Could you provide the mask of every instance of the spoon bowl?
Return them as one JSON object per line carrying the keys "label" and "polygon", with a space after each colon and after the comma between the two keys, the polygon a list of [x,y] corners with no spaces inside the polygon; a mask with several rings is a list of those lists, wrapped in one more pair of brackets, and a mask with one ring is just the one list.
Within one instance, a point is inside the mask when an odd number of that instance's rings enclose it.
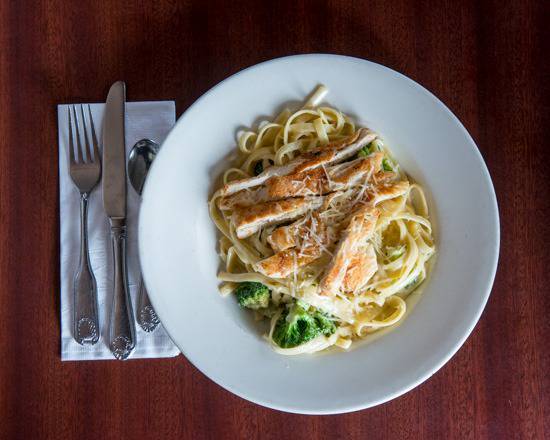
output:
{"label": "spoon bowl", "polygon": [[142,139],[136,143],[129,154],[128,163],[128,176],[131,184],[135,191],[140,195],[148,172],[151,165],[160,148],[158,144],[151,140],[147,139]]}

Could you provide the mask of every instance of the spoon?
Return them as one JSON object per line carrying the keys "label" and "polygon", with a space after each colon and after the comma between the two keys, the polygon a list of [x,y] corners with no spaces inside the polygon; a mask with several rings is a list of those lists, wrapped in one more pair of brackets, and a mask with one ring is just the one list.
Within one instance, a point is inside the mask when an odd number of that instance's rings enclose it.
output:
{"label": "spoon", "polygon": [[[134,189],[140,196],[143,188],[148,171],[160,147],[158,144],[148,139],[142,139],[134,145],[129,155],[128,162],[128,173],[129,179]],[[156,313],[151,303],[141,276],[140,276],[137,311],[137,319],[138,323],[144,331],[149,332],[154,331],[160,322]]]}

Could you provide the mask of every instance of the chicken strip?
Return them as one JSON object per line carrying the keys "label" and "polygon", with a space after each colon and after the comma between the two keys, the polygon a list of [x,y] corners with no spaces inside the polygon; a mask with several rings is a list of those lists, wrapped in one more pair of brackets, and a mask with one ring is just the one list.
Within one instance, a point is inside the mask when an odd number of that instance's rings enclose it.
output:
{"label": "chicken strip", "polygon": [[368,244],[365,248],[360,248],[352,258],[346,271],[342,285],[342,289],[347,292],[354,292],[364,286],[376,272],[378,268],[376,254],[372,244]]}
{"label": "chicken strip", "polygon": [[319,258],[322,254],[322,248],[318,245],[313,244],[302,249],[294,248],[284,250],[255,264],[254,269],[258,272],[266,276],[273,278],[284,278],[290,275],[291,273],[299,268],[308,264]]}
{"label": "chicken strip", "polygon": [[341,190],[363,184],[371,178],[374,172],[380,168],[383,157],[383,153],[375,153],[365,158],[360,158],[348,163],[329,168],[319,167],[305,172],[295,173],[286,176],[272,177],[262,186],[256,188],[242,190],[234,194],[219,199],[218,204],[219,208],[223,210],[232,209],[236,206],[249,206],[267,201],[284,199],[290,197],[295,197],[313,195],[323,195],[335,190]]}
{"label": "chicken strip", "polygon": [[[271,233],[267,240],[275,252],[278,252],[295,246],[297,238],[304,235],[311,226],[309,221],[305,223],[303,219],[300,219],[289,225],[278,227]],[[366,201],[372,205],[376,205],[386,200],[401,196],[407,193],[410,184],[404,180],[399,182],[386,184],[374,188],[373,192],[369,192],[366,197]],[[323,225],[326,231],[326,225],[323,219],[319,218],[319,224]],[[336,195],[340,193],[332,193],[331,195],[326,196],[324,206],[326,203],[332,194]],[[317,234],[321,235],[322,231],[317,231]],[[391,175],[386,178],[393,178]],[[326,209],[324,207],[320,210]]]}
{"label": "chicken strip", "polygon": [[281,226],[274,230],[269,236],[267,240],[275,252],[279,252],[292,247],[299,245],[300,242],[304,243],[311,241],[324,246],[329,240],[327,228],[326,224],[322,220],[317,213],[312,213],[311,216],[300,219],[289,225],[285,226]]}
{"label": "chicken strip", "polygon": [[320,283],[320,293],[323,295],[329,295],[334,296],[340,289],[351,261],[358,249],[364,246],[371,237],[374,231],[380,211],[369,205],[362,207],[352,215],[349,224],[343,233],[336,248],[334,255],[326,270],[324,275]]}
{"label": "chicken strip", "polygon": [[[311,227],[311,222],[304,223],[303,218],[289,225],[279,227],[271,233],[267,240],[275,252],[278,252],[289,248],[295,246],[297,237],[303,236],[307,229]],[[399,181],[399,182],[383,184],[377,186],[367,194],[366,199],[373,206],[390,199],[406,194],[409,188],[409,183],[406,181]],[[388,175],[391,173],[386,173],[380,178],[385,179],[390,179],[395,177]],[[322,224],[326,228],[322,219],[319,218],[319,224]]]}
{"label": "chicken strip", "polygon": [[387,171],[379,171],[373,176],[373,180],[374,184],[377,184],[388,183],[397,179],[397,175],[395,172]]}
{"label": "chicken strip", "polygon": [[248,188],[256,187],[263,184],[270,178],[279,176],[285,176],[289,174],[304,172],[321,166],[339,162],[352,156],[375,139],[378,135],[365,128],[358,130],[355,134],[342,141],[331,143],[310,152],[305,153],[287,164],[279,166],[273,166],[268,168],[263,172],[257,176],[245,179],[241,179],[230,182],[223,187],[221,191],[221,196],[226,196]]}
{"label": "chicken strip", "polygon": [[296,238],[302,228],[303,224],[303,220],[301,219],[290,225],[285,226],[281,226],[276,229],[268,236],[267,240],[270,245],[275,252],[279,252],[292,247],[296,246]]}
{"label": "chicken strip", "polygon": [[370,180],[374,172],[380,169],[384,155],[378,151],[366,157],[357,159],[349,163],[347,167],[337,171],[329,172],[330,178],[335,189],[342,189],[352,187]]}
{"label": "chicken strip", "polygon": [[373,205],[377,205],[382,202],[398,197],[406,195],[409,191],[410,185],[408,181],[400,181],[392,183],[386,183],[380,184],[374,187],[367,195],[368,202]]}
{"label": "chicken strip", "polygon": [[266,183],[266,187],[267,197],[271,200],[275,200],[290,197],[313,195],[320,195],[328,192],[328,180],[323,168],[317,168],[304,172],[297,173],[286,176],[276,177],[269,179]]}
{"label": "chicken strip", "polygon": [[326,225],[320,218],[318,214],[314,212],[286,227],[277,228],[280,232],[270,235],[268,241],[276,252],[273,256],[261,261],[257,266],[257,270],[267,276],[274,277],[285,277],[298,268],[308,264],[320,257],[328,244],[330,239],[330,235]]}
{"label": "chicken strip", "polygon": [[232,216],[232,223],[234,224],[238,238],[242,239],[248,237],[256,232],[263,226],[275,224],[294,219],[304,214],[308,211],[317,209],[323,204],[323,197],[299,197],[273,202],[268,202],[249,207],[235,209]]}
{"label": "chicken strip", "polygon": [[234,194],[219,199],[218,203],[218,207],[223,210],[228,210],[238,206],[239,207],[251,206],[255,204],[279,200],[291,197],[299,197],[324,194],[328,188],[328,182],[322,167],[305,172],[295,173],[285,176],[270,178],[265,184],[265,186],[242,190]]}

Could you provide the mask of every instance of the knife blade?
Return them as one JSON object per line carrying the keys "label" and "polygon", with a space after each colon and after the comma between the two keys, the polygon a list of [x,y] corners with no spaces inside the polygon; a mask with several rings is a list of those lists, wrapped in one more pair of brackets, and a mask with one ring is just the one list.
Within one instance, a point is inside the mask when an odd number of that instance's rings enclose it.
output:
{"label": "knife blade", "polygon": [[124,122],[125,108],[125,83],[122,81],[118,81],[111,86],[107,98],[104,115],[103,136],[103,198],[104,208],[108,217],[115,219],[122,219],[126,217],[126,203],[125,128]]}
{"label": "knife blade", "polygon": [[135,328],[134,319],[127,282],[126,245],[126,170],[125,137],[125,84],[121,80],[112,85],[109,91],[105,107],[103,126],[103,204],[111,226],[111,238],[113,253],[114,272],[112,305],[109,323],[109,347],[116,359],[124,360],[129,356],[135,347]]}

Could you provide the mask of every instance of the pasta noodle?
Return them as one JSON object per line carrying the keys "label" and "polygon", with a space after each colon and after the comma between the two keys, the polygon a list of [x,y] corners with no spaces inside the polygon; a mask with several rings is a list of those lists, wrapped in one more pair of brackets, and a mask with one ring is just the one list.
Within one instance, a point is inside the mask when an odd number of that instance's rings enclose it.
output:
{"label": "pasta noodle", "polygon": [[[382,139],[377,137],[369,143],[362,157],[365,161],[383,159],[381,170],[367,175],[353,185],[336,188],[334,179],[359,162],[356,154],[333,163],[328,162],[317,168],[325,186],[323,192],[305,178],[299,196],[293,193],[289,199],[322,200],[322,206],[309,209],[298,218],[267,222],[255,230],[239,230],[234,211],[244,209],[237,204],[229,209],[220,208],[221,201],[229,200],[228,186],[245,183],[256,175],[282,169],[305,158],[315,158],[357,136],[360,132],[351,118],[334,108],[319,105],[328,92],[327,87],[319,86],[299,111],[285,110],[271,121],[264,121],[257,129],[241,132],[237,141],[238,155],[231,167],[223,174],[223,186],[214,193],[209,202],[210,215],[221,234],[219,253],[226,268],[217,275],[221,282],[220,293],[224,296],[230,295],[242,282],[262,283],[270,292],[269,306],[255,311],[259,318],[271,320],[270,331],[267,337],[276,352],[287,355],[318,352],[332,346],[348,349],[356,341],[373,332],[396,325],[403,319],[407,310],[407,296],[426,279],[427,263],[435,251],[426,198],[421,186],[410,181],[393,158]],[[370,209],[376,204],[376,219],[365,248],[375,256],[374,271],[363,284],[347,290],[342,287],[328,294],[322,290],[330,269],[343,247],[341,238],[352,229],[353,216],[363,208]],[[302,344],[285,349],[274,341],[273,334],[286,309],[296,300],[313,310],[320,310],[336,324],[332,334],[320,334]],[[296,228],[290,239],[294,244],[289,251],[294,251],[291,271],[283,276],[268,275],[258,268],[277,253],[272,241],[277,229]],[[238,200],[263,196],[259,189],[278,177],[272,177],[237,192]],[[395,196],[384,194],[385,184],[375,182],[379,178],[406,189]],[[352,262],[346,259],[346,277],[354,275]],[[359,250],[353,256],[367,262],[367,251]],[[328,230],[331,240],[317,231],[321,225]],[[280,211],[283,204],[267,199]],[[264,203],[260,199],[250,207]],[[360,267],[366,270],[367,263]]]}

